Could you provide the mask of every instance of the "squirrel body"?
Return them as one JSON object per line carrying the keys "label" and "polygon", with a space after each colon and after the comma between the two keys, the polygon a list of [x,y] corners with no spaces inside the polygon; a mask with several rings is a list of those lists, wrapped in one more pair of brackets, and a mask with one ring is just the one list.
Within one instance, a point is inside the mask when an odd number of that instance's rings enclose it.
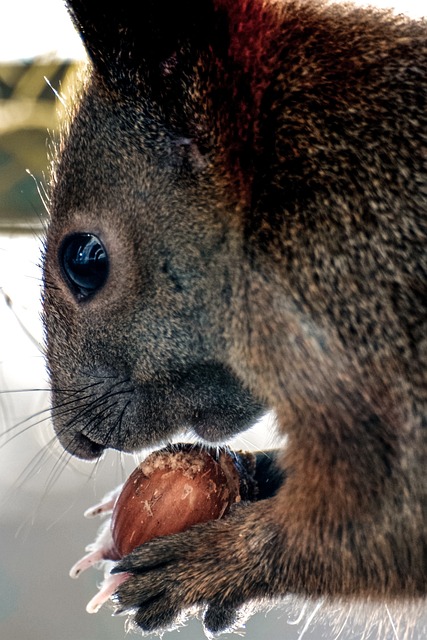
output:
{"label": "squirrel body", "polygon": [[44,317],[56,433],[67,451],[83,458],[96,458],[108,447],[128,451],[160,445],[186,430],[209,442],[220,443],[253,424],[267,409],[275,410],[278,434],[288,438],[275,461],[286,479],[274,496],[239,506],[223,520],[199,525],[184,533],[145,544],[119,563],[132,577],[121,585],[117,597],[122,610],[134,609],[134,622],[146,631],[166,629],[185,608],[205,607],[204,624],[213,633],[232,627],[245,604],[293,594],[378,600],[425,598],[427,569],[426,399],[427,23],[370,9],[308,1],[224,0],[108,5],[92,1],[68,0],[67,5],[92,61],[83,91],[60,146],[53,173],[44,269]]}

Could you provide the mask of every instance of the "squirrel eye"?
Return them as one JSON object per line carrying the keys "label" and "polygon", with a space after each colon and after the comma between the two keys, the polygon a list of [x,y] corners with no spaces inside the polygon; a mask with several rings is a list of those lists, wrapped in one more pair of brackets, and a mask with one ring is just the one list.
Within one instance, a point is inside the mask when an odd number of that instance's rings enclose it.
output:
{"label": "squirrel eye", "polygon": [[109,264],[107,253],[102,243],[96,235],[89,233],[76,233],[66,237],[63,241],[59,250],[59,260],[64,278],[71,291],[78,301],[86,300],[98,292],[106,282],[108,276]]}

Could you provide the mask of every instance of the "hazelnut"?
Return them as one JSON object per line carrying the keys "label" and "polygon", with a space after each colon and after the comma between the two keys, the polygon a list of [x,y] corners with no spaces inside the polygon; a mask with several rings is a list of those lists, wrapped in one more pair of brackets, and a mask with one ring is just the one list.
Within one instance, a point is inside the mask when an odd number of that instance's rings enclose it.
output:
{"label": "hazelnut", "polygon": [[156,537],[181,532],[195,524],[222,517],[234,503],[244,500],[255,500],[257,493],[255,478],[256,456],[250,453],[219,451],[195,445],[178,444],[152,453],[133,471],[123,486],[110,493],[98,504],[86,511],[86,517],[111,515],[111,520],[106,520],[101,528],[95,541],[87,547],[88,553],[71,568],[70,575],[75,578],[90,567],[96,565],[104,566],[105,574],[99,592],[91,599],[86,608],[89,613],[95,613],[108,600],[122,582],[127,579],[128,574],[110,575],[111,561],[115,562],[138,546]]}
{"label": "hazelnut", "polygon": [[126,555],[136,547],[154,538],[180,532],[198,523],[220,518],[228,511],[232,504],[240,501],[240,478],[238,469],[232,455],[225,452],[215,453],[204,448],[190,445],[179,445],[179,447],[165,449],[152,453],[133,472],[125,483],[114,505],[111,521],[111,528],[114,550],[119,558]]}

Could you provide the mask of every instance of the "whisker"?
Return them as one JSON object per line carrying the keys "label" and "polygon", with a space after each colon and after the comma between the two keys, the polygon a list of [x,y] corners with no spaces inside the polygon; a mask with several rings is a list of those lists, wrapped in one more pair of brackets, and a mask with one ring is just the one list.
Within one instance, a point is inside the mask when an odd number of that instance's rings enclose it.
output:
{"label": "whisker", "polygon": [[121,438],[121,434],[123,426],[123,419],[128,406],[129,406],[130,402],[130,400],[129,399],[123,408],[118,418],[117,424],[118,434],[118,442],[120,443]]}
{"label": "whisker", "polygon": [[[9,444],[16,438],[31,429],[37,426],[50,418],[53,414],[58,417],[65,415],[68,413],[72,413],[78,405],[75,404],[81,401],[82,397],[81,396],[77,399],[59,404],[53,407],[48,407],[37,412],[17,423],[5,431],[0,436],[0,440],[6,437],[9,437],[5,442],[1,444],[1,448]],[[39,416],[44,414],[48,414],[41,419],[26,425],[28,421],[33,420]],[[26,424],[24,428],[18,431],[17,429]],[[11,432],[17,430],[17,431],[10,436]],[[68,407],[65,410],[64,407]]]}
{"label": "whisker", "polygon": [[46,445],[43,446],[32,458],[25,468],[19,475],[14,483],[13,488],[17,490],[21,489],[28,482],[33,479],[36,475],[40,473],[41,469],[46,463],[52,459],[52,448],[56,440],[56,436],[53,436]]}
{"label": "whisker", "polygon": [[[48,202],[48,198],[43,184],[41,180],[38,180],[36,176],[28,169],[26,169],[26,173],[32,178],[35,184],[38,195],[46,213],[49,214]],[[41,220],[41,215],[39,217]]]}
{"label": "whisker", "polygon": [[94,463],[88,478],[88,482],[93,480],[95,479],[102,461],[103,459],[103,455],[100,456],[100,457],[96,459]]}
{"label": "whisker", "polygon": [[[82,431],[88,436],[92,434],[94,431],[105,418],[104,412],[99,411],[94,415],[90,415],[91,413],[93,414],[94,408],[98,409],[103,405],[108,405],[104,408],[107,410],[111,409],[113,406],[117,406],[118,402],[111,404],[111,399],[117,396],[120,396],[126,393],[133,393],[133,389],[125,389],[111,393],[111,388],[109,391],[94,399],[91,403],[85,405],[81,412],[73,415],[71,420],[67,422],[65,426],[68,427],[72,425],[76,420],[82,420],[89,414],[89,420],[83,427]],[[95,421],[97,421],[91,426],[89,425]],[[90,426],[90,430],[88,432],[87,429]],[[123,383],[117,383],[115,386]]]}
{"label": "whisker", "polygon": [[[48,409],[43,410],[45,411],[39,413],[40,416],[44,412],[48,414],[45,417],[41,419],[26,425],[26,426],[19,430],[17,430],[11,435],[4,442],[0,444],[0,449],[2,449],[9,445],[17,438],[28,432],[44,422],[47,422],[50,418],[50,414]],[[27,419],[22,422],[15,425],[9,429],[3,434],[0,437],[1,439],[9,435],[12,430],[17,429],[29,420]],[[33,414],[35,415],[31,417],[35,417],[37,414]]]}
{"label": "whisker", "polygon": [[44,348],[42,344],[38,341],[28,329],[22,321],[19,315],[15,309],[13,302],[9,295],[3,290],[5,289],[0,289],[0,291],[4,299],[7,306],[13,315],[16,321],[19,325],[22,331],[38,350],[42,353],[44,352]]}
{"label": "whisker", "polygon": [[[108,398],[106,398],[101,401],[103,402],[98,402],[97,399],[93,400],[90,404],[85,404],[81,412],[77,413],[73,413],[71,418],[64,426],[64,431],[74,423],[77,419],[82,420],[89,414],[88,422],[84,423],[82,428],[82,432],[87,432],[84,434],[89,436],[92,431],[92,426],[88,433],[87,429],[96,418],[100,414],[102,417],[102,412],[98,412],[97,414],[93,415],[93,411],[94,407],[99,407],[104,404],[108,403]],[[107,405],[103,410],[103,412],[109,409],[111,405]],[[100,424],[102,420],[99,420],[96,424],[97,427]]]}
{"label": "whisker", "polygon": [[[77,420],[81,426],[79,432],[89,436],[95,436],[102,422],[108,425],[106,440],[108,442],[113,433],[118,431],[118,442],[125,441],[124,418],[130,399],[123,406],[121,399],[134,392],[133,387],[128,387],[130,379],[119,379],[115,376],[109,376],[108,390],[105,386],[107,378],[103,376],[92,376],[93,380],[90,384],[72,389],[52,389],[56,394],[57,402],[54,406],[41,409],[7,429],[1,435],[1,447],[8,445],[18,437],[41,424],[47,424],[51,417],[63,419],[62,426],[32,458],[13,484],[11,489],[12,493],[20,490],[27,483],[33,480],[53,458],[54,461],[48,473],[40,498],[26,521],[34,520],[36,515],[67,468],[79,446],[78,433],[67,447],[54,455],[55,445]],[[33,391],[46,392],[49,388],[4,390],[0,393],[23,394]],[[93,480],[104,456],[100,457],[92,467],[87,479],[88,483]],[[119,452],[121,482],[123,482],[127,474],[125,470],[124,455]]]}
{"label": "whisker", "polygon": [[47,387],[43,388],[30,388],[16,389],[12,389],[0,390],[0,395],[15,394],[22,393],[43,392],[48,392],[52,391],[50,387]]}
{"label": "whisker", "polygon": [[51,470],[44,486],[44,490],[40,498],[40,505],[42,504],[49,494],[53,487],[58,481],[68,466],[68,463],[72,457],[72,453],[64,449],[63,449],[61,453],[57,458]]}
{"label": "whisker", "polygon": [[[47,499],[54,484],[59,478],[68,466],[68,463],[72,456],[73,455],[64,450],[62,450],[61,454],[55,462],[54,469],[57,468],[58,460],[60,460],[61,469],[57,475],[52,483],[52,474],[53,470],[50,472],[43,491],[31,512],[25,520],[21,524],[17,534],[18,535],[20,531],[24,526],[29,524],[32,526],[34,523],[37,515],[41,510]],[[52,459],[50,454],[52,445],[56,442],[56,435],[44,449],[43,447],[43,453],[46,457],[43,464],[47,461]],[[72,502],[68,504],[65,514],[71,507],[73,503]],[[40,471],[36,469],[37,474]],[[73,499],[76,500],[77,496]],[[58,521],[61,518],[57,518]]]}
{"label": "whisker", "polygon": [[85,434],[89,437],[94,433],[95,433],[99,425],[106,421],[113,415],[113,411],[115,407],[118,403],[116,402],[106,406],[103,410],[92,416],[88,423],[84,425]]}

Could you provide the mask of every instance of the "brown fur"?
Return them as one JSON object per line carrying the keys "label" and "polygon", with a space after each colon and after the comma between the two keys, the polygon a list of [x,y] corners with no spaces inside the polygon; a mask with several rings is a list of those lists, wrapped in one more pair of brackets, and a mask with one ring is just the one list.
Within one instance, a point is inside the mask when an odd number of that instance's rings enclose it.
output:
{"label": "brown fur", "polygon": [[[94,2],[69,1],[72,16],[82,33],[92,61],[91,73],[55,166],[45,261],[44,315],[53,392],[53,416],[58,437],[69,451],[84,458],[97,457],[107,446],[126,451],[160,444],[187,429],[208,441],[220,442],[250,425],[266,408],[276,411],[279,434],[288,436],[288,444],[277,456],[277,468],[285,470],[286,480],[276,494],[252,504],[239,505],[228,518],[144,545],[122,561],[120,568],[134,574],[117,592],[121,608],[136,608],[135,622],[146,630],[166,628],[184,608],[206,606],[205,625],[212,632],[233,626],[239,606],[292,593],[363,598],[418,598],[426,596],[426,283],[427,135],[426,118],[427,26],[391,14],[311,2],[244,0],[189,1],[180,3],[143,3],[144,20],[136,19],[131,2],[107,9]],[[60,265],[61,246],[71,233],[95,233],[109,256],[108,278],[87,300],[78,299]]]}

